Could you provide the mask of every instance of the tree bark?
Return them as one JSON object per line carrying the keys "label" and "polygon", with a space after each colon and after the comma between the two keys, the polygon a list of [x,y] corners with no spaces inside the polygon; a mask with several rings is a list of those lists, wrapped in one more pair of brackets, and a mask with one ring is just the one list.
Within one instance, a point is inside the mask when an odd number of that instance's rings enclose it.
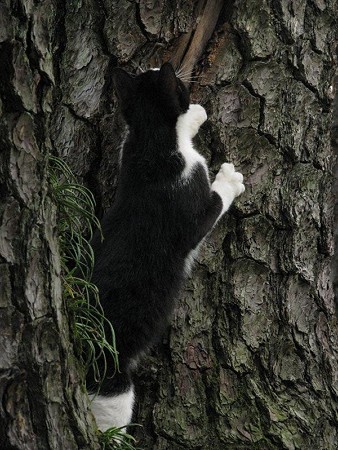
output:
{"label": "tree bark", "polygon": [[[135,419],[144,426],[134,431],[144,448],[157,450],[196,449],[335,449],[338,438],[336,413],[338,404],[337,324],[332,283],[333,227],[333,175],[334,153],[329,141],[332,118],[331,85],[334,73],[334,37],[338,8],[334,0],[284,0],[240,1],[201,0],[194,2],[85,0],[81,2],[50,0],[37,4],[27,1],[1,4],[0,25],[1,57],[1,137],[4,148],[1,165],[3,193],[1,244],[3,347],[1,393],[3,399],[0,417],[7,431],[0,441],[15,448],[85,448],[92,436],[84,424],[87,405],[75,389],[80,406],[75,409],[73,401],[75,372],[61,300],[57,243],[53,230],[54,210],[46,195],[46,153],[54,150],[64,157],[96,196],[99,216],[111,205],[117,180],[118,153],[123,127],[111,85],[111,68],[118,65],[135,72],[171,60],[193,76],[192,99],[206,107],[209,117],[195,143],[208,160],[214,175],[223,161],[231,161],[244,176],[247,190],[208,238],[174,315],[171,328],[162,342],[142,364],[136,383],[138,398]],[[43,444],[27,444],[28,438],[42,434]],[[52,446],[53,439],[68,439],[68,445]],[[57,381],[51,386],[47,376],[57,373]],[[24,417],[24,428],[17,426]],[[41,398],[37,407],[32,400]]]}
{"label": "tree bark", "polygon": [[58,4],[48,1],[34,5],[29,1],[17,2],[5,2],[0,4],[0,112],[1,116],[0,133],[1,150],[0,175],[1,184],[0,255],[0,399],[0,446],[1,450],[92,449],[98,448],[93,419],[89,411],[79,366],[74,357],[65,307],[62,302],[62,288],[60,278],[60,259],[56,229],[56,210],[48,195],[48,153],[52,151],[50,139],[50,120],[57,88],[57,80],[53,52],[58,29],[56,20]]}
{"label": "tree bark", "polygon": [[335,179],[333,192],[335,200],[334,221],[334,247],[335,251],[333,257],[333,270],[334,290],[334,294],[336,305],[336,309],[338,313],[338,78],[337,74],[336,74],[332,88],[333,88],[332,92],[334,96],[333,115],[332,140],[332,145],[334,152],[336,161],[334,171]]}

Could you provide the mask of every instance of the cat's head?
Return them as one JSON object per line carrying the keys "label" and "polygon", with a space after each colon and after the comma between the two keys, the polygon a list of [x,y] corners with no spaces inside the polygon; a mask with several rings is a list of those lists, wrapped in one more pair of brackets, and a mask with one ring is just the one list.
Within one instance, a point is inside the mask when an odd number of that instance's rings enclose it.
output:
{"label": "cat's head", "polygon": [[179,115],[185,113],[189,107],[189,91],[181,80],[177,77],[171,63],[164,63],[160,69],[150,70],[139,75],[134,76],[119,68],[114,69],[113,76],[113,82],[119,101],[121,110],[126,121],[131,126],[137,124],[141,118],[151,124],[152,120],[156,123],[168,123],[174,125]]}

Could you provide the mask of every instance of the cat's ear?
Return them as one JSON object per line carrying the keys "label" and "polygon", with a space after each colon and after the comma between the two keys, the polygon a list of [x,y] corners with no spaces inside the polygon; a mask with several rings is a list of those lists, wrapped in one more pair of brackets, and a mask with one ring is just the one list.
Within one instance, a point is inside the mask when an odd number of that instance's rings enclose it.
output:
{"label": "cat's ear", "polygon": [[162,88],[166,93],[173,94],[176,92],[177,86],[177,80],[174,68],[173,67],[169,62],[165,62],[162,66],[160,70],[159,77],[159,81]]}
{"label": "cat's ear", "polygon": [[113,71],[112,76],[114,88],[121,103],[124,103],[130,98],[134,91],[135,87],[135,81],[133,77],[121,68],[114,68]]}

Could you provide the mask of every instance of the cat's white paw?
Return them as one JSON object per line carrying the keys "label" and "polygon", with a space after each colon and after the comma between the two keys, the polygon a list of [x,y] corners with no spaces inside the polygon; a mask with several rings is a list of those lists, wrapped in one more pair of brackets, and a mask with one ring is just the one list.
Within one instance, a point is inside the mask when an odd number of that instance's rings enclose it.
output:
{"label": "cat's white paw", "polygon": [[231,186],[234,192],[236,197],[243,193],[245,191],[245,187],[243,183],[243,175],[240,173],[235,171],[234,165],[231,163],[223,163],[216,177],[215,181],[216,181],[222,184],[226,183]]}
{"label": "cat's white paw", "polygon": [[207,114],[205,110],[201,105],[197,104],[190,104],[188,111],[189,116],[193,117],[195,121],[196,120],[201,126],[207,119]]}
{"label": "cat's white paw", "polygon": [[191,104],[188,110],[185,115],[186,115],[186,125],[189,129],[191,137],[194,137],[197,133],[200,127],[207,119],[207,114],[205,110],[201,105],[197,104]]}
{"label": "cat's white paw", "polygon": [[234,165],[230,163],[223,163],[215,179],[215,180],[212,184],[212,190],[218,193],[222,199],[223,205],[222,213],[224,213],[230,206],[234,199],[245,191],[245,187],[243,183],[243,175],[240,173],[235,171]]}

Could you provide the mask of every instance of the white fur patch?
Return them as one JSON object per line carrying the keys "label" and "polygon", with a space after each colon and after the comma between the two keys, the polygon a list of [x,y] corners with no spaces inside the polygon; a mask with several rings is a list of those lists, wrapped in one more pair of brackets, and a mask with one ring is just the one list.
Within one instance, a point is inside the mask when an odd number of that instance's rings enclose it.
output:
{"label": "white fur patch", "polygon": [[197,133],[200,127],[207,118],[206,112],[202,106],[198,105],[190,105],[190,106],[187,112],[178,117],[176,128],[178,144],[178,150],[182,155],[185,161],[185,167],[183,173],[183,178],[187,179],[196,164],[201,163],[204,167],[208,177],[208,170],[205,158],[196,151],[193,146],[192,139]]}
{"label": "white fur patch", "polygon": [[100,430],[104,431],[112,427],[116,427],[120,428],[125,427],[130,423],[132,416],[135,395],[133,385],[128,392],[113,396],[93,395],[89,395],[92,401],[91,408],[96,420],[97,425]]}
{"label": "white fur patch", "polygon": [[245,188],[243,182],[243,175],[240,173],[235,171],[233,164],[229,163],[223,163],[214,181],[211,186],[212,190],[218,193],[222,200],[222,211],[218,219],[228,210],[234,199],[245,191]]}
{"label": "white fur patch", "polygon": [[195,261],[198,256],[200,247],[203,241],[203,238],[202,241],[199,243],[195,249],[191,250],[185,260],[184,267],[184,271],[186,276],[189,277],[192,271]]}

